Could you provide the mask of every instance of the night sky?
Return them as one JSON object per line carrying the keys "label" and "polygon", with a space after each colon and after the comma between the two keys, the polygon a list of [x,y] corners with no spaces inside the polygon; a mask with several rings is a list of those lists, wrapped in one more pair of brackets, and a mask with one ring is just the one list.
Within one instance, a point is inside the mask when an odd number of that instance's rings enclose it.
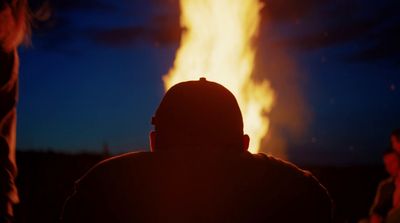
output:
{"label": "night sky", "polygon": [[[269,79],[278,96],[276,105],[271,114],[271,131],[263,145],[263,152],[275,154],[285,153],[288,159],[300,163],[333,164],[359,164],[380,162],[381,154],[389,145],[389,135],[392,129],[400,127],[400,17],[398,1],[312,0],[271,0],[265,2],[259,36],[256,41],[257,53],[255,79]],[[103,143],[109,144],[112,153],[148,149],[148,133],[151,129],[150,120],[164,92],[162,78],[172,65],[182,30],[179,25],[179,5],[177,1],[157,0],[52,0],[49,5],[52,12],[50,19],[44,22],[36,22],[33,32],[32,47],[21,47],[20,92],[17,147],[21,150],[53,150],[59,152],[101,152]],[[41,2],[32,2],[32,9],[37,9]]]}

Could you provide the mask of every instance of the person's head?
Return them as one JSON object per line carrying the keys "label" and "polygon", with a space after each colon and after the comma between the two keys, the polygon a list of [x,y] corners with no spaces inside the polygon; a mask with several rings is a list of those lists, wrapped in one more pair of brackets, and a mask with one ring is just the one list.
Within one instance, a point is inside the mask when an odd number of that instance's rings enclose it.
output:
{"label": "person's head", "polygon": [[394,177],[395,176],[397,175],[400,169],[400,162],[399,155],[395,152],[391,150],[389,150],[384,153],[383,158],[386,170],[390,175]]}
{"label": "person's head", "polygon": [[400,129],[396,129],[392,131],[391,136],[391,143],[393,150],[397,152],[399,155],[400,153]]}
{"label": "person's head", "polygon": [[249,141],[249,137],[243,134],[243,120],[239,106],[234,96],[231,92],[221,85],[201,78],[199,81],[189,81],[176,84],[168,90],[161,102],[152,120],[154,127],[154,131],[150,133],[151,147],[153,151],[170,150],[183,150],[233,151],[241,152],[248,150]]}
{"label": "person's head", "polygon": [[28,39],[30,32],[30,27],[29,23],[30,19],[29,13],[28,2],[27,0],[0,0],[0,47],[7,52],[12,50],[16,48],[23,42]]}

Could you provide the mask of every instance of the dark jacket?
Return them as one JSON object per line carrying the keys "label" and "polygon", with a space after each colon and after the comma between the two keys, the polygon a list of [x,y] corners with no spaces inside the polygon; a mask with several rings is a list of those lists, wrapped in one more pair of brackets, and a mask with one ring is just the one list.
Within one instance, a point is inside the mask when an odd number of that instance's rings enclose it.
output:
{"label": "dark jacket", "polygon": [[238,154],[217,154],[170,152],[141,152],[131,153],[106,160],[95,166],[76,183],[75,193],[67,200],[62,218],[62,222],[271,222],[289,222],[326,223],[331,222],[331,201],[327,192],[310,173],[303,171],[291,164],[263,154],[253,155],[247,152]]}
{"label": "dark jacket", "polygon": [[388,213],[392,208],[393,206],[393,194],[395,190],[395,184],[393,178],[389,178],[380,182],[377,191],[374,202],[372,206],[370,211],[370,215],[371,215],[375,214],[380,216],[385,219]]}

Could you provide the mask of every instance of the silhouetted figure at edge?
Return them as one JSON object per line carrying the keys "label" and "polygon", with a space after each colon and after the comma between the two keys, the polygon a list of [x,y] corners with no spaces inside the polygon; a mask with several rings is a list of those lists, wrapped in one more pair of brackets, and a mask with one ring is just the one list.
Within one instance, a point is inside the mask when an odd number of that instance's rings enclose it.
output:
{"label": "silhouetted figure at edge", "polygon": [[17,112],[18,90],[19,66],[19,58],[17,48],[25,41],[29,39],[31,18],[27,0],[0,0],[0,223],[4,223],[13,222],[13,206],[19,202],[19,198],[16,186],[15,180],[17,173],[16,156],[16,128]]}
{"label": "silhouetted figure at edge", "polygon": [[254,155],[248,152],[249,137],[243,134],[243,125],[242,116],[236,99],[227,89],[216,83],[207,81],[203,78],[198,81],[183,82],[172,87],[166,94],[158,108],[153,119],[155,130],[150,135],[152,152],[138,152],[126,154],[106,160],[96,165],[76,183],[75,193],[67,200],[62,219],[66,222],[276,222],[292,222],[318,223],[331,222],[331,201],[327,192],[311,174],[301,170],[291,164],[263,154]]}

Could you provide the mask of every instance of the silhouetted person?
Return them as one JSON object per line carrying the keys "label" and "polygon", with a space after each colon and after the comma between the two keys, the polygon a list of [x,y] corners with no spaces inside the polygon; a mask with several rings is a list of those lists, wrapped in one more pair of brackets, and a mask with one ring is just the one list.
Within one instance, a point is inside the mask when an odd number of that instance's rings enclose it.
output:
{"label": "silhouetted person", "polygon": [[13,214],[13,204],[18,203],[18,196],[15,184],[15,178],[17,171],[15,157],[16,135],[16,115],[17,93],[18,74],[19,62],[17,48],[23,41],[29,31],[27,8],[27,0],[0,0],[0,222],[7,222],[11,221]]}
{"label": "silhouetted person", "polygon": [[327,192],[310,173],[303,171],[291,164],[263,154],[251,154],[247,151],[249,143],[249,136],[243,134],[243,125],[242,116],[237,102],[232,93],[219,84],[202,79],[177,84],[168,91],[161,102],[152,121],[155,129],[150,135],[152,152],[129,153],[106,160],[96,165],[77,182],[74,194],[67,200],[62,219],[66,222],[271,222],[296,222],[319,223],[331,222],[331,201]]}
{"label": "silhouetted person", "polygon": [[399,156],[394,150],[389,150],[384,153],[383,158],[386,170],[390,176],[390,177],[380,182],[377,191],[374,201],[370,211],[370,223],[381,223],[385,221],[389,213],[393,207],[394,200],[393,198],[396,186],[395,184],[397,176],[399,178],[400,162]]}
{"label": "silhouetted person", "polygon": [[[386,219],[386,223],[396,223],[400,222],[400,169],[399,167],[396,177],[394,181],[395,188],[393,194],[393,206],[392,208],[389,212]],[[397,154],[399,158],[400,156],[400,129],[396,129],[392,131],[391,136],[391,142],[392,148]],[[400,157],[399,159],[399,164],[400,162]],[[399,166],[400,167],[400,163]]]}

